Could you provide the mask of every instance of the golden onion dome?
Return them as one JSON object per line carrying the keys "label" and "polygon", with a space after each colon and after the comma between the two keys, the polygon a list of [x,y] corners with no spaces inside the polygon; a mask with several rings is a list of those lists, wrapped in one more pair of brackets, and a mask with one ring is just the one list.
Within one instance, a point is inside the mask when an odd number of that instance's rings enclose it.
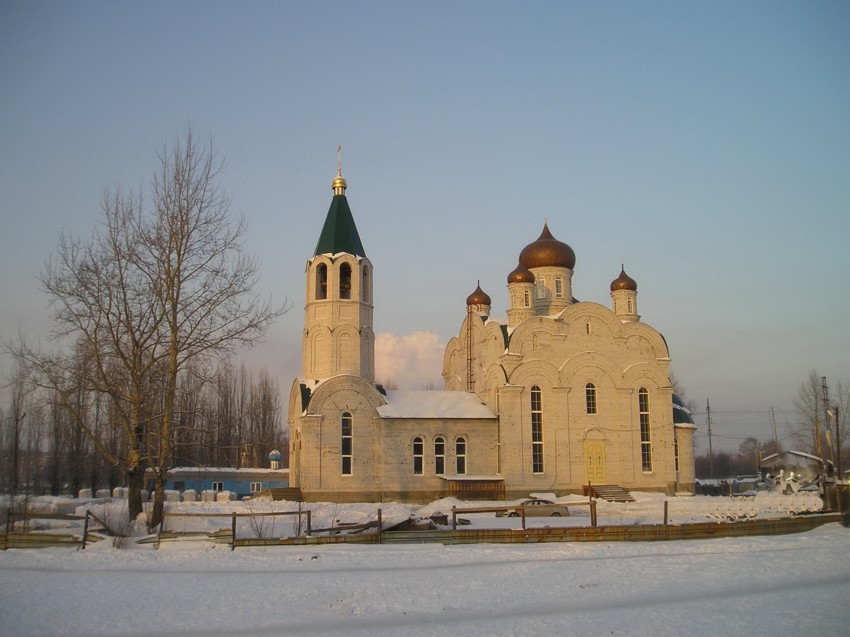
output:
{"label": "golden onion dome", "polygon": [[529,269],[537,267],[560,267],[574,269],[576,259],[575,254],[570,246],[554,238],[548,228],[548,224],[544,223],[543,231],[538,239],[524,248],[519,257],[519,263]]}
{"label": "golden onion dome", "polygon": [[472,306],[491,306],[491,297],[482,290],[479,282],[474,292],[468,296],[466,301],[467,307]]}
{"label": "golden onion dome", "polygon": [[621,272],[617,279],[611,282],[610,288],[612,292],[618,290],[624,290],[637,291],[637,285],[636,281],[627,275],[624,270],[624,268],[621,264]]}
{"label": "golden onion dome", "polygon": [[508,275],[507,280],[508,284],[517,283],[534,283],[535,279],[534,274],[527,268],[520,263],[519,263],[515,269]]}

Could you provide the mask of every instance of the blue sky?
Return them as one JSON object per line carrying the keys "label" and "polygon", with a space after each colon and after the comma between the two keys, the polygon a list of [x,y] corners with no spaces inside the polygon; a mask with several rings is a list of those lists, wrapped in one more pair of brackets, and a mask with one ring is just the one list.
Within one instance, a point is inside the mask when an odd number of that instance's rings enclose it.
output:
{"label": "blue sky", "polygon": [[[300,366],[305,269],[328,209],[339,143],[351,207],[367,253],[375,267],[375,328],[388,352],[411,365],[384,369],[409,389],[439,382],[442,347],[456,334],[477,281],[492,296],[494,317],[506,315],[506,279],[523,247],[538,237],[544,222],[576,251],[575,297],[610,305],[608,287],[622,264],[639,285],[639,312],[668,339],[675,374],[700,406],[711,398],[716,446],[735,449],[745,436],[771,437],[768,409],[775,406],[781,436],[800,384],[813,368],[831,382],[850,384],[850,297],[848,293],[850,222],[850,7],[847,2],[124,2],[5,2],[0,8],[0,336],[45,339],[50,329],[49,309],[36,279],[63,229],[86,237],[97,219],[104,189],[148,189],[160,149],[191,125],[198,135],[211,135],[226,164],[221,183],[249,224],[246,247],[261,259],[260,291],[294,306],[246,360],[279,376],[284,397]],[[701,427],[698,453],[707,448]]]}

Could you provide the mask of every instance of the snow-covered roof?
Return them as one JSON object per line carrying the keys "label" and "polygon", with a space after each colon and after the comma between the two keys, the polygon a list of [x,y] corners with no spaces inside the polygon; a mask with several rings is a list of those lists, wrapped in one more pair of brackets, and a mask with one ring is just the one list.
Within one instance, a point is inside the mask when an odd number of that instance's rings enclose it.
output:
{"label": "snow-covered roof", "polygon": [[244,468],[218,467],[198,467],[185,466],[181,467],[174,467],[167,470],[168,475],[177,473],[212,474],[268,473],[275,474],[289,473],[289,468],[284,468],[274,469],[266,467]]}
{"label": "snow-covered roof", "polygon": [[778,457],[787,455],[800,457],[801,458],[819,463],[823,462],[821,458],[817,456],[804,452],[792,450],[775,453],[762,458],[761,462],[764,463],[772,460]]}
{"label": "snow-covered roof", "polygon": [[379,406],[377,410],[381,418],[445,418],[468,419],[492,419],[496,417],[493,413],[475,394],[462,391],[445,391],[407,390],[403,391],[389,390],[386,394],[387,405]]}

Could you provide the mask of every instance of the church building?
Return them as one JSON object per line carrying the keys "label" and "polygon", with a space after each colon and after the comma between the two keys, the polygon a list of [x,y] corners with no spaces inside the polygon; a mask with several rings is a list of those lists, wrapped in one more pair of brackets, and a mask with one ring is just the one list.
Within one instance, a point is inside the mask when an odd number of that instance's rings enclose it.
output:
{"label": "church building", "polygon": [[345,192],[347,185],[339,170],[333,182],[333,197],[316,248],[306,267],[306,297],[301,376],[292,385],[288,411],[290,431],[290,487],[299,489],[304,501],[365,502],[427,502],[442,497],[496,500],[527,497],[531,492],[582,493],[587,485],[617,485],[626,489],[672,493],[694,493],[693,425],[689,418],[674,418],[675,401],[669,376],[670,358],[664,337],[638,315],[636,282],[622,269],[610,286],[611,307],[575,299],[571,289],[576,257],[571,247],[555,238],[545,222],[539,238],[521,249],[516,267],[506,277],[508,305],[506,318],[491,317],[491,297],[478,286],[469,296],[458,334],[448,342],[443,362],[443,391],[390,391],[375,383],[373,318],[373,267],[364,250]]}

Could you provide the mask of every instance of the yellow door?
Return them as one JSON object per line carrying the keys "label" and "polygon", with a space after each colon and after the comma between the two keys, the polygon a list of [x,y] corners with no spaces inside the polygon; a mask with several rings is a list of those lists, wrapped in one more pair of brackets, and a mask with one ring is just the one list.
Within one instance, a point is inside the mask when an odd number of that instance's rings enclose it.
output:
{"label": "yellow door", "polygon": [[585,444],[585,453],[587,476],[587,480],[592,484],[605,484],[605,454],[603,442],[590,442]]}

